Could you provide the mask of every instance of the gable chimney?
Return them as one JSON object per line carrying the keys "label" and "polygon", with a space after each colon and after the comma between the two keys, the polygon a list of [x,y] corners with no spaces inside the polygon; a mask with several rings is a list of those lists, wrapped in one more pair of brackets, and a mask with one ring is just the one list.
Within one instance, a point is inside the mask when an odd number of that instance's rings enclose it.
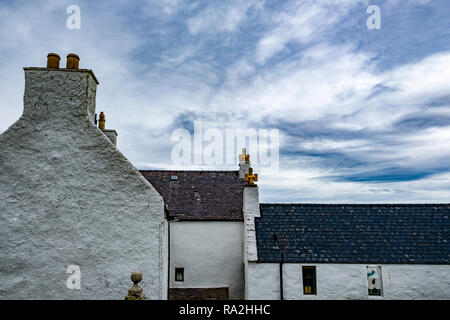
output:
{"label": "gable chimney", "polygon": [[25,74],[25,82],[24,105],[23,117],[32,123],[41,122],[49,122],[45,126],[50,126],[65,119],[69,120],[74,117],[86,117],[94,123],[95,119],[95,111],[96,89],[98,82],[92,70],[86,69],[78,69],[79,56],[72,54],[68,54],[67,68],[59,68],[60,56],[55,53],[49,53],[47,57],[47,67],[32,67],[24,68]]}

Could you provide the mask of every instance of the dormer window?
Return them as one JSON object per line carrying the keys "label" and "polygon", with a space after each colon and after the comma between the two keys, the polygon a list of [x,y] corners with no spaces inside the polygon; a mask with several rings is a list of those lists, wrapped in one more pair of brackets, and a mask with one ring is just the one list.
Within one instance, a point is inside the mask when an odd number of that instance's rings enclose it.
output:
{"label": "dormer window", "polygon": [[170,180],[173,181],[178,181],[178,175],[171,175],[171,176]]}
{"label": "dormer window", "polygon": [[197,191],[195,191],[194,194],[194,198],[199,201],[201,198],[200,197],[200,193]]}

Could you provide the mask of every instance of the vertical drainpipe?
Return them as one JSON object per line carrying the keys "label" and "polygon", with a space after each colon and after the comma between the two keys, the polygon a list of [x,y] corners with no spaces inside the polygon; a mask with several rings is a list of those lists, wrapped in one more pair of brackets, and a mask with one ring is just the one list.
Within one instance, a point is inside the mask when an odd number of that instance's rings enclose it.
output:
{"label": "vertical drainpipe", "polygon": [[169,300],[170,286],[170,224],[171,218],[166,204],[165,206],[165,214],[168,224],[168,256],[167,275],[167,300]]}
{"label": "vertical drainpipe", "polygon": [[170,219],[168,219],[168,259],[167,276],[167,300],[170,300]]}
{"label": "vertical drainpipe", "polygon": [[283,279],[283,271],[284,255],[285,254],[281,253],[281,257],[279,266],[280,278],[280,300],[284,300],[284,296]]}

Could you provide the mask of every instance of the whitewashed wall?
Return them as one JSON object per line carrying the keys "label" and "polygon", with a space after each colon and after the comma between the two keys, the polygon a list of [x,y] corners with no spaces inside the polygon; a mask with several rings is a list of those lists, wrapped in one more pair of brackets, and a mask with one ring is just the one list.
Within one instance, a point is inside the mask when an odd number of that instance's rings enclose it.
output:
{"label": "whitewashed wall", "polygon": [[[142,286],[146,295],[152,299],[165,299],[167,294],[166,285],[167,231],[162,198],[152,186],[93,123],[95,109],[96,83],[92,73],[85,70],[54,70],[31,68],[26,70],[26,81],[23,116],[0,136],[0,299],[123,299],[131,285],[130,274],[135,268],[143,272]],[[65,284],[69,276],[65,269],[70,265],[78,265],[81,269],[81,289],[68,289]]]}
{"label": "whitewashed wall", "polygon": [[[234,222],[220,221],[179,221],[177,222],[170,222],[171,245],[170,262],[171,266],[170,271],[170,288],[196,288],[229,287],[229,299],[244,299],[243,232],[243,223],[238,221]],[[175,268],[184,268],[185,276],[184,282],[174,281],[175,277]]]}
{"label": "whitewashed wall", "polygon": [[247,299],[252,296],[248,289],[252,289],[253,284],[248,281],[253,281],[249,273],[251,270],[249,264],[257,261],[257,249],[256,238],[255,217],[260,217],[259,196],[259,190],[257,186],[253,185],[248,185],[244,187],[243,196],[244,231],[244,298]]}
{"label": "whitewashed wall", "polygon": [[[450,265],[415,265],[381,264],[383,292],[383,297],[368,296],[366,264],[283,264],[284,290],[284,300],[292,299],[296,300],[305,299],[450,299]],[[271,263],[248,263],[247,281],[248,285],[248,299],[263,299],[276,300],[280,299],[279,264]],[[317,295],[304,295],[303,291],[301,266],[316,266]]]}

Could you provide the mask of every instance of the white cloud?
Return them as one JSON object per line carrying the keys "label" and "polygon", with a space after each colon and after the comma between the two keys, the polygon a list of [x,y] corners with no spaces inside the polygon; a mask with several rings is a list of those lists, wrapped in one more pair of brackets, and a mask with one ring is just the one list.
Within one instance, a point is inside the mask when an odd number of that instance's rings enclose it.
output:
{"label": "white cloud", "polygon": [[283,50],[288,43],[292,42],[305,43],[316,41],[322,37],[323,33],[332,31],[341,20],[347,15],[349,10],[353,7],[364,1],[326,1],[309,0],[307,1],[299,1],[289,2],[281,12],[275,14],[272,18],[270,31],[259,42],[256,54],[256,61],[263,63],[274,55]]}
{"label": "white cloud", "polygon": [[356,182],[342,182],[324,181],[317,178],[333,173],[325,170],[319,171],[309,167],[305,168],[297,165],[296,166],[287,168],[280,172],[270,172],[269,169],[259,172],[260,181],[259,186],[261,195],[260,198],[262,202],[290,202],[339,203],[390,203],[417,202],[425,202],[432,203],[446,201],[450,196],[450,174],[446,173],[419,180],[384,183]]}
{"label": "white cloud", "polygon": [[246,0],[248,1],[224,1],[219,4],[213,3],[196,15],[188,19],[187,23],[189,30],[192,34],[224,32],[232,32],[236,30],[241,22],[246,16],[247,10],[254,5],[258,8],[261,8],[263,1]]}

